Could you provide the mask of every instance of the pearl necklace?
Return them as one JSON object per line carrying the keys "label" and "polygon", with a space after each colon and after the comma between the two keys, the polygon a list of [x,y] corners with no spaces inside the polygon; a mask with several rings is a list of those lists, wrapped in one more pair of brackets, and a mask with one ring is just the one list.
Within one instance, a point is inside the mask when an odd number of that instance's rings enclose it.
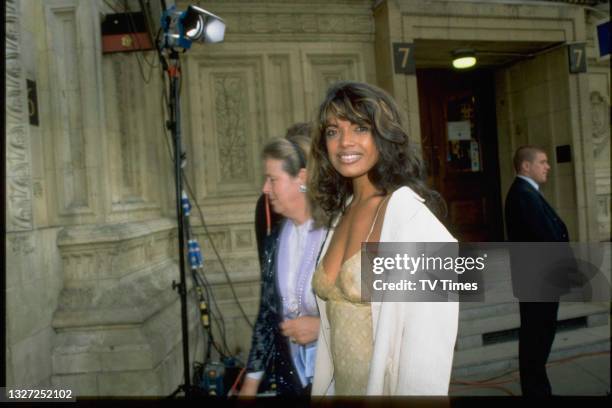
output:
{"label": "pearl necklace", "polygon": [[[301,240],[298,240],[298,250],[301,250],[302,255],[296,265],[297,269],[292,277],[297,280],[297,288],[292,287],[288,281],[285,287],[288,292],[293,290],[293,293],[287,293],[288,296],[280,296],[283,304],[283,309],[287,311],[286,318],[293,319],[300,315],[304,301],[307,283],[307,279],[312,275],[309,271],[313,270],[312,265],[317,250],[319,246],[320,242],[309,242],[310,228],[313,223],[309,222],[302,227],[307,231],[301,236],[304,241],[303,246],[299,245]],[[300,230],[294,224],[295,232],[300,238]],[[320,241],[320,235],[317,240],[314,235],[311,240],[316,241]],[[297,305],[295,301],[295,294],[297,294]]]}

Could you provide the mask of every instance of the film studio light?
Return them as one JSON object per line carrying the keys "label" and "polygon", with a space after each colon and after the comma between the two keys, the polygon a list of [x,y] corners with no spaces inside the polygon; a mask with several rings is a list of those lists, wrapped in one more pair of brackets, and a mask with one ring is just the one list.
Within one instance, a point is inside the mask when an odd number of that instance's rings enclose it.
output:
{"label": "film studio light", "polygon": [[[172,282],[172,288],[179,293],[181,306],[181,324],[183,352],[183,375],[184,383],[179,385],[171,396],[174,396],[183,391],[187,400],[197,392],[193,386],[190,374],[188,317],[187,308],[187,292],[185,256],[187,246],[190,263],[190,268],[196,281],[196,272],[204,267],[201,261],[201,251],[190,227],[189,218],[189,203],[183,188],[183,166],[185,162],[185,152],[182,146],[181,137],[180,88],[182,73],[179,54],[188,50],[193,42],[206,43],[218,43],[224,40],[225,22],[217,16],[201,8],[191,5],[184,11],[177,11],[174,5],[162,13],[161,20],[161,28],[164,34],[158,44],[158,53],[163,71],[167,74],[168,84],[164,80],[163,87],[169,86],[167,99],[169,119],[165,125],[172,131],[176,211],[178,234],[178,258],[180,283]],[[208,379],[216,381],[209,383],[207,392],[220,392],[216,386],[222,373],[216,369],[210,369]],[[201,313],[208,309],[205,298],[200,298],[200,307]],[[212,332],[208,331],[209,351],[212,340]],[[187,207],[183,202],[184,195],[187,200]],[[165,9],[165,0],[162,0],[162,8]],[[210,358],[210,350],[206,358]]]}
{"label": "film studio light", "polygon": [[203,9],[196,6],[191,5],[184,11],[177,11],[174,5],[165,12],[162,17],[162,25],[165,35],[164,34],[165,45],[171,48],[178,46],[185,49],[189,49],[192,42],[213,43],[223,42],[225,30],[225,22],[219,17]]}

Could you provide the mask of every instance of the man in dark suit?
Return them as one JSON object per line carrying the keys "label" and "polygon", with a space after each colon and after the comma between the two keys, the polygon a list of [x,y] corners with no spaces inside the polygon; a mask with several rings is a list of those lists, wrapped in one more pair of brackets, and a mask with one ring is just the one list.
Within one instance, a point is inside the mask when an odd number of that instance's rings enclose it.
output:
{"label": "man in dark suit", "polygon": [[[563,293],[562,288],[552,295],[548,292],[546,299],[555,301],[538,301],[534,296],[546,282],[542,275],[547,271],[537,270],[548,261],[531,256],[527,260],[511,252],[511,263],[513,290],[520,302],[519,359],[519,367],[522,395],[527,396],[551,396],[551,388],[545,367],[555,337],[558,307],[558,296]],[[546,182],[550,167],[545,150],[532,146],[523,146],[516,151],[513,162],[517,175],[507,195],[505,205],[506,228],[509,242],[569,242],[568,231],[564,223],[554,210],[547,202],[539,191],[540,185]],[[556,285],[557,290],[564,285]]]}

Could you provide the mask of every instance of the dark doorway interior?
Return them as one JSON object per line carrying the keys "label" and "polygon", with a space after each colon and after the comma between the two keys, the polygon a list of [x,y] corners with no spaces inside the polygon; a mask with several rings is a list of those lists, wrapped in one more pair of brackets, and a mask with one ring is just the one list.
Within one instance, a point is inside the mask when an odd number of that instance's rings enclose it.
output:
{"label": "dark doorway interior", "polygon": [[503,222],[500,195],[500,183],[496,123],[494,73],[489,70],[473,70],[466,73],[440,69],[418,69],[417,74],[423,156],[428,167],[429,184],[441,193],[446,202],[448,213],[443,222],[460,242],[504,241]]}

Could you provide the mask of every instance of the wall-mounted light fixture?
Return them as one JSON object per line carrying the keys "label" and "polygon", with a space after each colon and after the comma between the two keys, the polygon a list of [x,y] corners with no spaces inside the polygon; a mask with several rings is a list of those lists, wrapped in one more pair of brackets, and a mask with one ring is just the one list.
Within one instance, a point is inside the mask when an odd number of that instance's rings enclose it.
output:
{"label": "wall-mounted light fixture", "polygon": [[452,51],[453,61],[452,63],[454,68],[459,69],[464,69],[472,67],[476,64],[477,60],[475,55],[475,51],[472,49],[460,49]]}

